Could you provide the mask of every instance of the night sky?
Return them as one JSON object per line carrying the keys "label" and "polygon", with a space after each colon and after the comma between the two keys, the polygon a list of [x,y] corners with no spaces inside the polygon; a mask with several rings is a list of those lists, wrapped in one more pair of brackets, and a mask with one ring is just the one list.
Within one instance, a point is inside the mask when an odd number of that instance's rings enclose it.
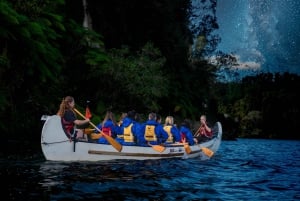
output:
{"label": "night sky", "polygon": [[[287,72],[300,74],[299,58],[300,58],[300,0],[217,0],[217,16],[219,27],[217,33],[221,36],[222,41],[217,48],[226,53],[233,53],[239,60],[239,69],[253,69],[257,72]],[[240,72],[246,72],[244,70]]]}

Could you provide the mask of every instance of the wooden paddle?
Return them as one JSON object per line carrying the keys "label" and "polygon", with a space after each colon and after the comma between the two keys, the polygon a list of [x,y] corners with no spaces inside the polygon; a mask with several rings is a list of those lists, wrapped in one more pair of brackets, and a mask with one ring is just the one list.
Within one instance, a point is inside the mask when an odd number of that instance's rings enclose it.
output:
{"label": "wooden paddle", "polygon": [[200,146],[201,149],[203,153],[209,157],[212,157],[214,153],[212,150],[206,147],[202,147]]}
{"label": "wooden paddle", "polygon": [[184,146],[186,153],[189,154],[191,153],[191,149],[188,143],[185,143]]}
{"label": "wooden paddle", "polygon": [[[201,149],[203,153],[209,157],[212,157],[214,153],[212,150],[206,147],[202,147],[200,146]],[[172,144],[169,145],[173,146],[180,146],[184,145],[184,147],[186,151],[187,154],[190,154],[191,150],[188,144],[186,143],[176,143]]]}
{"label": "wooden paddle", "polygon": [[200,126],[193,136],[196,137],[198,137],[200,133],[198,134],[197,134],[200,130]]}
{"label": "wooden paddle", "polygon": [[[120,144],[110,136],[109,136],[105,134],[95,125],[91,122],[89,122],[90,125],[95,128],[98,132],[102,134],[103,138],[104,136],[105,138],[116,150],[120,152],[122,149],[122,145]],[[74,108],[73,110],[83,118],[86,119],[88,119],[76,109]]]}
{"label": "wooden paddle", "polygon": [[186,153],[189,154],[191,153],[191,149],[188,143],[187,141],[186,143],[186,138],[184,138],[182,142],[184,144],[184,148]]}
{"label": "wooden paddle", "polygon": [[153,145],[148,142],[148,145],[152,147],[155,151],[162,153],[166,148],[164,146],[160,145]]}
{"label": "wooden paddle", "polygon": [[102,134],[100,133],[91,133],[89,137],[91,138],[89,139],[96,140],[102,137]]}
{"label": "wooden paddle", "polygon": [[87,128],[85,129],[84,130],[84,134],[89,134],[87,135],[94,133],[94,130],[96,129],[92,128]]}

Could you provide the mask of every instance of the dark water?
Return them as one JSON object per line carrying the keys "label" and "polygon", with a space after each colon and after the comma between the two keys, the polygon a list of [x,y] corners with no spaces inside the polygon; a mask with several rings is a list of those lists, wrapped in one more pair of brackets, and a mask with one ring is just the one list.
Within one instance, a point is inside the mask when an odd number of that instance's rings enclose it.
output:
{"label": "dark water", "polygon": [[7,200],[141,200],[146,201],[151,200],[155,201],[166,200],[272,200],[300,200],[300,141],[268,140],[260,140],[240,139],[236,141],[223,141],[219,150],[214,157],[206,161],[201,161],[197,159],[181,160],[177,159],[167,160],[96,162],[80,162],[66,163],[45,161],[41,154],[9,159],[1,159],[0,168],[2,192],[1,196]]}

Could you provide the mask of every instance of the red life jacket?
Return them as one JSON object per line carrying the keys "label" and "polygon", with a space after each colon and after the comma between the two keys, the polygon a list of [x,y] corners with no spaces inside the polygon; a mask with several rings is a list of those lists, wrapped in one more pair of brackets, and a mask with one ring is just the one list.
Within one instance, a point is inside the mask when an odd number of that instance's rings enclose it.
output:
{"label": "red life jacket", "polygon": [[210,132],[207,131],[203,125],[201,125],[200,130],[200,134],[203,136],[210,137],[208,138],[212,137],[212,131]]}
{"label": "red life jacket", "polygon": [[110,127],[103,127],[102,130],[103,133],[109,136],[112,136],[112,132]]}
{"label": "red life jacket", "polygon": [[185,143],[186,141],[186,134],[182,132],[180,134],[181,138],[180,141],[181,143]]}
{"label": "red life jacket", "polygon": [[62,120],[62,124],[65,131],[65,132],[70,139],[74,131],[74,124],[75,123],[71,122],[66,121],[63,117]]}

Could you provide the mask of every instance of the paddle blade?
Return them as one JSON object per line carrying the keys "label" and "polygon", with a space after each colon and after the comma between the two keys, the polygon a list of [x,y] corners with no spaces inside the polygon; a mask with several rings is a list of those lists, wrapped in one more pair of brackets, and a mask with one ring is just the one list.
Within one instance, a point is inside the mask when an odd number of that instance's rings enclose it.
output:
{"label": "paddle blade", "polygon": [[106,139],[117,151],[121,152],[122,148],[122,145],[116,141],[116,140],[109,136],[104,134],[102,134]]}
{"label": "paddle blade", "polygon": [[99,139],[102,135],[103,134],[95,133],[91,133],[90,135],[90,139],[94,140]]}
{"label": "paddle blade", "polygon": [[184,147],[187,154],[190,154],[191,153],[191,149],[189,145],[188,144],[184,144]]}
{"label": "paddle blade", "polygon": [[86,128],[85,130],[84,128],[84,134],[90,134],[94,133],[95,129],[90,128]]}
{"label": "paddle blade", "polygon": [[156,151],[162,153],[166,148],[164,146],[158,145],[152,145],[152,148]]}
{"label": "paddle blade", "polygon": [[214,152],[208,148],[204,147],[201,147],[202,152],[209,157],[212,157],[213,156]]}

